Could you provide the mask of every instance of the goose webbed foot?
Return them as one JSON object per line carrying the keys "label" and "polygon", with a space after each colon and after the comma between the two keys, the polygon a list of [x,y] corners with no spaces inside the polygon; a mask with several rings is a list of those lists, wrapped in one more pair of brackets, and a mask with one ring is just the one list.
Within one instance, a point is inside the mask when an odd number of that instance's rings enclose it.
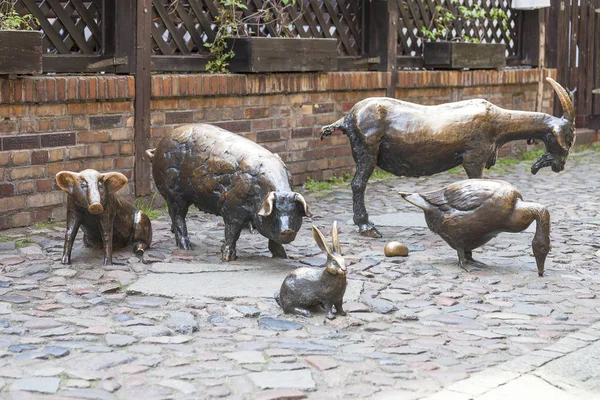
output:
{"label": "goose webbed foot", "polygon": [[468,264],[472,265],[479,268],[486,268],[487,266],[485,263],[477,261],[478,260],[473,259],[472,252],[473,251],[465,251],[465,258]]}

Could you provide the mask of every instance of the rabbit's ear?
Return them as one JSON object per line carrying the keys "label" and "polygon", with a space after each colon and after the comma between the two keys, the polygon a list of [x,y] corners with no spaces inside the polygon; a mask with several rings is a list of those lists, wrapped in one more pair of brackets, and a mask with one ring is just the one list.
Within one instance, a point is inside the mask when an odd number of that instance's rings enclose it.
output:
{"label": "rabbit's ear", "polygon": [[332,231],[332,238],[333,252],[339,255],[342,255],[341,248],[339,240],[337,224],[337,220],[333,222]]}
{"label": "rabbit's ear", "polygon": [[325,252],[329,255],[331,254],[331,251],[322,233],[313,224],[312,229],[313,237],[320,249]]}

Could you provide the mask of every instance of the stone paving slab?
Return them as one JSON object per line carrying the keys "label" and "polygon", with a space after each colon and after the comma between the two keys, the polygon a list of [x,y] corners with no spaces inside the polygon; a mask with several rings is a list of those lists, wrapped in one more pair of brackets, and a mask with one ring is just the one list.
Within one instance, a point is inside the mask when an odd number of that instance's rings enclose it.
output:
{"label": "stone paving slab", "polygon": [[[391,196],[396,190],[428,192],[465,177],[464,173],[442,174],[425,178],[392,178],[368,183],[367,206],[384,237],[376,240],[359,236],[351,222],[352,197],[347,184],[325,192],[308,192],[298,188],[310,204],[314,217],[306,219],[295,241],[285,246],[290,259],[271,259],[264,236],[243,231],[238,244],[238,260],[230,264],[219,261],[224,229],[221,218],[192,210],[187,218],[194,251],[176,249],[168,217],[163,214],[153,220],[154,243],[143,259],[133,256],[129,248],[114,252],[115,265],[102,266],[102,251],[83,248],[80,234],[74,245],[72,266],[60,265],[65,227],[63,223],[0,232],[0,254],[0,398],[83,398],[116,399],[207,399],[222,398],[230,400],[295,398],[328,399],[463,399],[494,395],[495,389],[508,391],[500,396],[519,398],[525,384],[552,395],[589,394],[594,378],[599,331],[600,255],[600,152],[572,153],[565,170],[558,175],[546,169],[533,176],[528,172],[530,162],[486,172],[486,176],[509,181],[521,190],[524,199],[546,204],[552,216],[551,249],[544,278],[538,278],[531,249],[533,224],[528,232],[501,234],[473,255],[488,265],[468,273],[458,267],[455,251],[425,227],[422,214],[398,196]],[[272,297],[289,271],[302,266],[322,266],[325,257],[313,240],[309,226],[317,225],[329,239],[332,221],[341,221],[340,241],[349,272],[349,285],[344,302],[349,315],[330,321],[317,311],[313,319],[283,314]],[[390,240],[399,240],[409,247],[409,257],[385,258],[382,247]],[[24,247],[13,242],[19,239],[35,242]],[[477,395],[457,391],[476,390]]]}
{"label": "stone paving slab", "polygon": [[[173,270],[186,271],[175,273],[150,273],[128,287],[127,292],[133,294],[141,294],[153,296],[161,296],[175,298],[197,298],[210,297],[218,299],[223,299],[241,297],[253,297],[272,298],[279,289],[284,279],[290,272],[290,268],[272,268],[261,266],[248,266],[249,270],[245,269],[236,270],[237,266],[233,267],[235,271],[228,270],[221,272],[208,272],[209,264],[189,264],[184,268],[177,268]],[[355,301],[359,299],[364,282],[349,279],[345,297],[345,301]],[[204,269],[203,273],[190,273],[189,271],[199,270]],[[160,271],[167,270],[161,267]]]}

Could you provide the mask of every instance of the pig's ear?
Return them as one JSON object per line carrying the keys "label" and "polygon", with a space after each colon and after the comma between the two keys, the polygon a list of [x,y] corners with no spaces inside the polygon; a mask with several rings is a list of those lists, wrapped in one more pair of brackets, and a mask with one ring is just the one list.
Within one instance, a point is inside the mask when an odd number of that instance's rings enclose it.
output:
{"label": "pig's ear", "polygon": [[295,200],[299,202],[303,207],[304,212],[304,216],[311,217],[312,217],[312,215],[309,210],[308,207],[307,203],[305,199],[301,194],[297,193],[295,193]]}
{"label": "pig's ear", "polygon": [[274,204],[275,196],[275,192],[271,191],[262,203],[257,213],[260,216],[266,217],[272,214]]}
{"label": "pig's ear", "polygon": [[313,237],[319,248],[330,256],[332,253],[325,239],[325,238],[318,228],[313,225],[312,228]]}
{"label": "pig's ear", "polygon": [[78,186],[80,181],[80,174],[78,173],[67,171],[62,171],[56,174],[56,181],[58,186],[65,192],[72,196],[74,187]]}
{"label": "pig's ear", "polygon": [[124,186],[129,182],[126,176],[120,173],[116,172],[104,173],[101,178],[106,188],[108,194],[112,194],[120,190]]}

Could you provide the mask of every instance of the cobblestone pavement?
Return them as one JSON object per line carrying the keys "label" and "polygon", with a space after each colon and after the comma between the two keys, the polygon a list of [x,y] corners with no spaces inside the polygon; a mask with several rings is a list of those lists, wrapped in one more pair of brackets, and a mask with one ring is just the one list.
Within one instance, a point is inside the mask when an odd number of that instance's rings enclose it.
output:
{"label": "cobblestone pavement", "polygon": [[[60,265],[65,224],[0,232],[0,398],[167,399],[262,399],[435,398],[471,398],[548,363],[547,382],[562,368],[550,363],[572,352],[599,339],[600,245],[600,153],[589,151],[574,154],[560,175],[545,169],[533,177],[528,171],[531,161],[508,167],[497,166],[486,176],[507,180],[519,188],[526,199],[547,205],[552,215],[552,248],[543,279],[538,277],[531,249],[534,228],[519,234],[502,234],[473,255],[489,266],[467,273],[458,268],[456,253],[426,228],[421,213],[396,195],[396,190],[419,191],[435,189],[466,176],[446,173],[424,178],[390,178],[371,181],[367,190],[368,209],[385,238],[371,239],[359,236],[351,221],[351,193],[347,184],[328,192],[304,193],[315,217],[306,220],[296,241],[286,247],[291,260],[271,260],[264,237],[244,231],[238,245],[238,261],[224,265],[219,259],[223,228],[219,218],[199,213],[188,215],[188,226],[195,249],[191,252],[176,250],[165,214],[153,222],[155,241],[142,262],[125,249],[116,253],[116,266],[101,266],[102,251],[84,249],[78,237],[70,266]],[[326,322],[322,311],[310,319],[282,314],[272,296],[292,267],[324,264],[324,257],[310,236],[311,223],[319,226],[329,239],[332,220],[340,221],[342,249],[349,266],[349,288],[344,302],[349,316]],[[407,244],[411,252],[407,258],[384,258],[383,245],[393,239]],[[597,372],[582,371],[581,383],[598,377]],[[574,384],[578,391],[594,390],[594,386]],[[567,393],[559,384],[552,389]]]}

